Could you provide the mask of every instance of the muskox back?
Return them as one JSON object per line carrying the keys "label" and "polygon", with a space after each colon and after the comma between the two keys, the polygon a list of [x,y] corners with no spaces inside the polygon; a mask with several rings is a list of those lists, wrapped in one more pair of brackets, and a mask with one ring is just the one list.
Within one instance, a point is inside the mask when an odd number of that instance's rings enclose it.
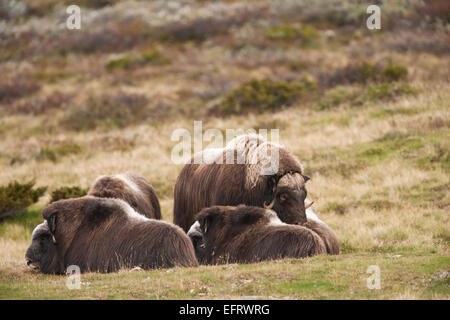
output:
{"label": "muskox back", "polygon": [[308,222],[303,225],[312,230],[318,234],[323,240],[328,254],[339,254],[340,248],[338,240],[336,235],[332,229],[324,222],[318,218],[312,207],[311,207],[306,210]]}
{"label": "muskox back", "polygon": [[214,206],[203,210],[196,216],[196,221],[189,230],[188,234],[193,242],[199,262],[207,264],[228,263],[248,263],[285,258],[303,258],[327,253],[326,247],[322,238],[314,231],[306,227],[282,223],[273,211],[257,207],[241,206],[236,207],[226,206]]}
{"label": "muskox back", "polygon": [[69,265],[78,265],[82,272],[113,272],[123,268],[130,268],[138,266],[144,269],[163,268],[182,266],[194,266],[198,265],[192,243],[182,229],[172,224],[163,221],[147,218],[138,213],[127,203],[123,200],[88,196],[81,198],[57,201],[46,207],[42,213],[47,225],[49,237],[54,239],[56,260],[58,260],[53,269],[41,270],[46,273],[63,273]]}
{"label": "muskox back", "polygon": [[[283,185],[285,189],[292,188],[299,200],[293,201],[288,210],[284,210],[281,205],[275,204],[274,210],[284,222],[296,224],[306,221],[304,202],[306,195],[304,184],[309,178],[303,175],[303,169],[299,162],[284,148],[278,145],[267,142],[259,136],[253,135],[244,135],[233,140],[223,149],[208,149],[195,155],[188,164],[186,164],[178,176],[174,190],[174,223],[178,225],[187,231],[194,221],[194,217],[201,209],[216,205],[235,206],[241,204],[252,206],[262,207],[266,204],[274,203],[277,187]],[[277,170],[271,174],[261,174],[263,168],[261,162],[254,159],[268,150],[271,156],[278,152],[279,161]],[[233,161],[231,164],[227,163],[227,156],[231,152]],[[238,159],[244,160],[239,163]]]}
{"label": "muskox back", "polygon": [[90,189],[87,195],[104,198],[114,198],[124,200],[139,213],[149,218],[156,219],[161,219],[161,213],[159,201],[153,188],[145,178],[139,175],[132,173],[125,173],[123,174],[102,176],[96,179],[96,180]]}

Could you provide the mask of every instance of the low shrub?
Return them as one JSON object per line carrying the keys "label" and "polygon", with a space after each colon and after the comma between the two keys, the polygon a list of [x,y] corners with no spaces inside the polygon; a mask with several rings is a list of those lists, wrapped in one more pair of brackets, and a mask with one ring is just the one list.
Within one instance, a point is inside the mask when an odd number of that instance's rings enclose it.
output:
{"label": "low shrub", "polygon": [[393,99],[399,96],[406,95],[415,94],[416,90],[409,85],[405,83],[397,82],[389,82],[381,84],[367,87],[367,88],[364,94],[364,98],[370,101],[381,101]]}
{"label": "low shrub", "polygon": [[38,115],[43,114],[51,110],[58,108],[63,108],[68,106],[71,100],[71,96],[58,91],[53,93],[45,98],[39,98],[33,99],[23,102],[21,102],[9,109],[11,113],[23,114],[27,114]]}
{"label": "low shrub", "polygon": [[408,67],[399,64],[391,62],[385,65],[379,63],[362,62],[354,64],[350,64],[343,68],[336,70],[333,74],[325,73],[319,74],[319,83],[325,87],[333,87],[339,85],[345,85],[357,83],[360,84],[366,84],[372,82],[388,82],[402,80],[408,75]]}
{"label": "low shrub", "polygon": [[327,110],[341,105],[346,103],[351,104],[358,96],[360,89],[356,87],[346,86],[337,86],[326,91],[319,100],[319,101],[313,104],[312,108],[319,111]]}
{"label": "low shrub", "polygon": [[38,91],[41,87],[37,81],[33,81],[29,79],[24,76],[17,76],[17,77],[5,80],[0,82],[0,103],[9,103],[16,99],[24,97],[32,94]]}
{"label": "low shrub", "polygon": [[246,7],[238,8],[231,13],[218,11],[215,15],[200,17],[180,22],[171,23],[157,28],[155,35],[157,39],[167,42],[184,42],[188,41],[201,42],[216,36],[221,35],[228,34],[231,29],[241,26],[254,19],[260,17],[264,14],[265,9],[260,7],[252,8]]}
{"label": "low shrub", "polygon": [[61,124],[66,128],[70,130],[80,131],[87,130],[92,130],[98,127],[115,128],[122,128],[132,124],[135,124],[147,119],[150,113],[146,106],[148,101],[145,96],[138,94],[128,94],[122,92],[114,95],[107,94],[89,98],[84,106],[80,107],[74,108],[63,118]]}
{"label": "low shrub", "polygon": [[14,216],[21,215],[25,210],[28,207],[32,204],[36,203],[39,199],[46,191],[47,187],[34,188],[35,182],[31,181],[26,183],[20,183],[15,181],[5,186],[0,186],[0,219],[10,216]]}
{"label": "low shrub", "polygon": [[239,114],[253,111],[258,112],[271,111],[283,108],[289,106],[301,97],[305,95],[306,92],[315,88],[315,82],[305,78],[304,80],[297,82],[273,81],[269,79],[261,80],[251,80],[234,89],[229,93],[225,97],[220,104],[220,112],[227,114]]}
{"label": "low shrub", "polygon": [[385,83],[377,84],[364,87],[338,86],[330,89],[325,92],[318,102],[314,103],[312,106],[313,109],[320,111],[326,110],[344,105],[348,105],[354,107],[363,105],[368,102],[384,101],[393,100],[401,96],[409,95],[413,95],[417,93],[416,90],[406,83],[400,82],[387,82]]}
{"label": "low shrub", "polygon": [[160,52],[155,50],[152,51],[147,53],[142,54],[139,60],[142,64],[163,65],[169,64],[171,63],[171,59],[165,56]]}
{"label": "low shrub", "polygon": [[405,78],[408,74],[408,70],[406,66],[400,65],[393,63],[389,63],[388,65],[383,68],[380,75],[381,79],[385,79],[388,81],[397,81]]}
{"label": "low shrub", "polygon": [[106,68],[109,70],[120,69],[127,69],[131,67],[133,65],[132,60],[131,58],[127,56],[128,57],[124,57],[116,59],[111,60],[106,64]]}
{"label": "low shrub", "polygon": [[62,187],[53,191],[52,190],[50,203],[60,200],[65,199],[76,198],[85,196],[88,192],[88,188],[82,188],[78,186],[73,186],[71,187]]}

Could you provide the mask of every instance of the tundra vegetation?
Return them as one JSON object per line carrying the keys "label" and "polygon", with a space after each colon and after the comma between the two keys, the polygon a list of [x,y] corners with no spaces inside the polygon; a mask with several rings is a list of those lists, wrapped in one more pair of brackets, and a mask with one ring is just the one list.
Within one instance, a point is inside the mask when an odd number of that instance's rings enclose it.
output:
{"label": "tundra vegetation", "polygon": [[[20,202],[18,215],[3,217],[0,223],[0,298],[132,298],[239,298],[245,296],[292,298],[449,299],[450,240],[449,215],[450,159],[449,152],[450,50],[448,1],[383,1],[381,30],[366,29],[367,4],[354,0],[290,0],[206,1],[202,0],[152,1],[82,1],[82,30],[66,30],[65,0],[0,1],[0,15],[2,19],[0,65],[0,212]],[[169,159],[174,145],[170,135],[177,128],[193,128],[193,120],[203,120],[203,127],[220,129],[280,128],[280,141],[305,165],[305,174],[311,177],[307,192],[319,217],[334,230],[341,244],[341,255],[282,260],[246,265],[227,265],[134,272],[125,270],[112,274],[82,274],[82,290],[67,290],[64,277],[39,274],[27,268],[24,257],[34,227],[42,221],[41,210],[51,201],[51,192],[65,186],[90,186],[97,176],[130,171],[142,174],[153,186],[161,202],[162,220],[172,221],[173,187],[183,165],[176,165]],[[366,285],[368,266],[379,265],[381,272],[381,290],[369,290]]]}

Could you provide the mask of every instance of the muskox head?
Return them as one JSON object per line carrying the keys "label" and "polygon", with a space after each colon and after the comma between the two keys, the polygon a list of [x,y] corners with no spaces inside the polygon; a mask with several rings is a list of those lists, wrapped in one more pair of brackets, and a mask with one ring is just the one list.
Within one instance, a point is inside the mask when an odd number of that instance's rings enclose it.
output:
{"label": "muskox head", "polygon": [[[44,208],[43,212],[44,222],[40,224],[33,230],[32,237],[32,242],[25,255],[27,265],[34,269],[47,274],[59,274],[64,273],[64,267],[60,258],[60,254],[70,241],[61,241],[65,238],[72,238],[76,229],[81,220],[75,218],[76,214],[80,211],[85,201],[81,203],[71,200],[62,200],[55,202]],[[68,221],[71,226],[70,228],[62,228],[58,226],[65,221]],[[57,212],[68,212],[73,215],[66,217],[62,215],[58,218]]]}
{"label": "muskox head", "polygon": [[52,235],[49,230],[47,221],[40,224],[33,230],[32,237],[32,242],[26,252],[25,257],[28,266],[36,270],[39,270],[44,273],[60,273],[57,256],[57,251],[56,244],[54,243]]}
{"label": "muskox head", "polygon": [[307,195],[305,184],[310,178],[303,174],[303,168],[295,156],[284,147],[275,143],[269,142],[258,136],[248,136],[244,135],[235,139],[232,146],[237,149],[239,154],[246,155],[246,176],[245,189],[250,191],[251,197],[251,201],[242,201],[248,205],[259,206],[271,209],[276,212],[278,216],[284,223],[291,224],[303,224],[307,222],[306,215],[305,200]]}
{"label": "muskox head", "polygon": [[277,223],[281,223],[275,212],[261,208],[241,205],[236,207],[232,206],[216,206],[203,209],[196,217],[196,221],[187,233],[193,243],[196,255],[200,263],[208,263],[211,258],[220,254],[220,252],[214,252],[215,248],[222,245],[231,239],[249,230],[249,228],[256,228],[261,224],[267,224],[272,222]]}
{"label": "muskox head", "polygon": [[281,176],[271,176],[266,179],[267,183],[264,198],[264,208],[274,210],[277,214],[280,220],[288,224],[303,224],[307,222],[305,202],[307,194],[305,184],[310,178],[297,172],[289,172]]}

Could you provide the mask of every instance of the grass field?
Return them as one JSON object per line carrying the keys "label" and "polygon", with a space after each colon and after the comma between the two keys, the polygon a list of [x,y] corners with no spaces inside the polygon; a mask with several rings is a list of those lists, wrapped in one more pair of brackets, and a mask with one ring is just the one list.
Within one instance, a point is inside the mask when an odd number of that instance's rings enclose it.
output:
{"label": "grass field", "polygon": [[[390,1],[382,6],[382,29],[371,31],[365,27],[366,6],[359,1],[264,1],[122,1],[105,1],[109,6],[96,6],[97,1],[82,2],[82,30],[66,30],[64,7],[51,0],[29,0],[27,13],[5,19],[0,54],[0,187],[14,181],[26,182],[35,179],[37,186],[47,186],[49,191],[21,215],[0,220],[0,299],[187,299],[227,298],[322,299],[450,299],[450,214],[450,107],[450,40],[448,15],[444,16],[445,1],[436,1],[443,8],[419,7],[420,1]],[[112,274],[83,274],[81,290],[67,290],[65,277],[39,274],[27,268],[24,257],[34,226],[41,222],[40,210],[50,201],[50,192],[62,186],[88,187],[98,175],[133,171],[144,175],[154,187],[161,202],[164,220],[172,221],[173,187],[182,166],[171,162],[171,151],[177,142],[171,140],[172,131],[181,127],[193,131],[194,120],[203,120],[203,129],[279,129],[281,142],[299,158],[311,180],[308,184],[308,194],[319,216],[337,233],[341,246],[342,255],[244,265],[203,266],[195,268],[143,271],[126,270]],[[367,267],[378,265],[381,272],[381,288],[372,290],[366,287]],[[275,95],[270,87],[244,95],[245,83],[269,79],[277,84]],[[286,92],[283,102],[277,103],[279,90]],[[230,106],[244,96],[248,103]]]}

